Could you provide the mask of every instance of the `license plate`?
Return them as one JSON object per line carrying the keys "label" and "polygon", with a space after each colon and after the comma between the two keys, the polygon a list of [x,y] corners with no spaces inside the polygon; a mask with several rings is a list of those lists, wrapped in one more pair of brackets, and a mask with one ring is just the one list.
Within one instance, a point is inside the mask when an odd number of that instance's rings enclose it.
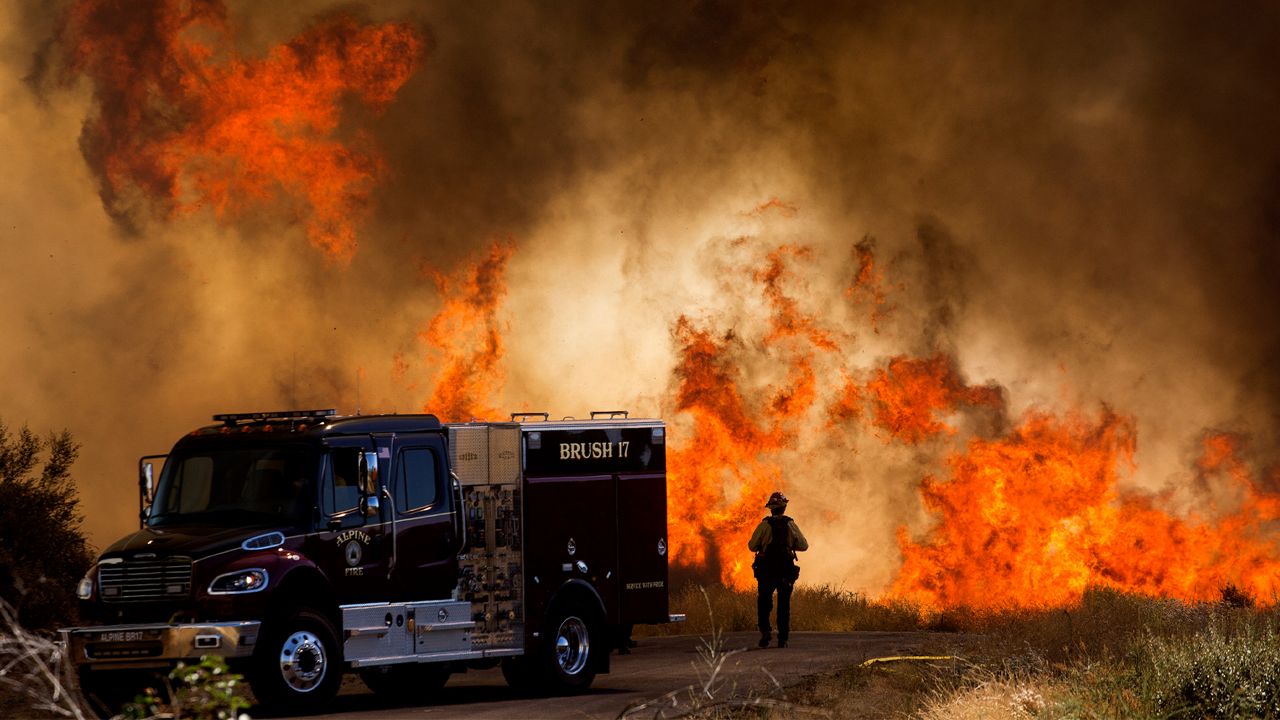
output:
{"label": "license plate", "polygon": [[97,642],[137,642],[160,639],[160,631],[156,630],[122,630],[120,631],[106,631],[97,633],[94,639]]}

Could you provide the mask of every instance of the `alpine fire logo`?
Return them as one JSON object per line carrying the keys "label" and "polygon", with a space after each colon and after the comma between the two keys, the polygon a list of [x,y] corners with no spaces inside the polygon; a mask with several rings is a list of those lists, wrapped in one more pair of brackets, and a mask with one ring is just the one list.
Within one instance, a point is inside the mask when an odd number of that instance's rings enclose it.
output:
{"label": "alpine fire logo", "polygon": [[362,558],[363,550],[358,540],[351,540],[345,546],[344,551],[347,564],[350,568],[359,565]]}

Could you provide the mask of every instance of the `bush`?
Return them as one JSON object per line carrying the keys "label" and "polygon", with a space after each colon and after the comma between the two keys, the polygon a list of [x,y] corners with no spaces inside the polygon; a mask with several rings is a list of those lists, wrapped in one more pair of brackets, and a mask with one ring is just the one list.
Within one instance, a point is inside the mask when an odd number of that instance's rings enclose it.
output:
{"label": "bush", "polygon": [[1224,628],[1212,624],[1206,631],[1189,638],[1172,638],[1147,635],[1137,648],[1139,666],[1147,670],[1152,701],[1163,712],[1220,718],[1280,717],[1280,643],[1269,623],[1260,628],[1248,621],[1237,621]]}
{"label": "bush", "polygon": [[180,663],[167,675],[167,686],[163,692],[151,687],[133,703],[126,706],[125,716],[139,720],[168,717],[198,720],[227,720],[248,719],[241,711],[249,707],[242,676],[230,672],[224,658],[206,655],[195,665]]}
{"label": "bush", "polygon": [[[15,437],[10,435],[6,426],[0,421],[0,598],[17,609],[18,621],[29,629],[49,628],[73,620],[75,608],[74,589],[93,560],[80,527],[79,503],[70,470],[78,452],[78,446],[67,431],[40,440],[25,426]],[[42,454],[47,454],[38,472]]]}
{"label": "bush", "polygon": [[1024,677],[1046,688],[1044,709],[1034,714],[1041,718],[1121,717],[1132,718],[1202,717],[1219,718],[1280,717],[1280,642],[1274,638],[1275,608],[1253,609],[1228,597],[1218,603],[1189,603],[1130,594],[1108,589],[1090,589],[1076,607],[1036,611],[1014,611],[974,616],[966,629],[975,632],[972,659],[1003,682]]}

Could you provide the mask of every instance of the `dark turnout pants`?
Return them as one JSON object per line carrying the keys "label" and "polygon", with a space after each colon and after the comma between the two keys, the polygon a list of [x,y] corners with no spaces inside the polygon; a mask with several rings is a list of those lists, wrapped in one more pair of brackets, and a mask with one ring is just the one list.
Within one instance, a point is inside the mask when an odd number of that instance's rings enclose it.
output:
{"label": "dark turnout pants", "polygon": [[791,581],[760,578],[758,582],[758,626],[762,636],[767,638],[772,636],[772,630],[769,617],[773,604],[773,593],[777,592],[777,615],[778,637],[779,641],[786,642],[789,635],[789,625],[790,601],[793,587]]}

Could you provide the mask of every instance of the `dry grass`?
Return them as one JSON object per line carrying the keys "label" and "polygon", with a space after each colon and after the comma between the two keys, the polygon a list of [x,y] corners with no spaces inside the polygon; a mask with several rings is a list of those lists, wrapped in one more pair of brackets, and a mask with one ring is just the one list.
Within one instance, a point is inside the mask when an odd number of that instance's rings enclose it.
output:
{"label": "dry grass", "polygon": [[[956,685],[963,674],[959,664],[949,663],[905,663],[876,668],[850,667],[835,673],[811,676],[791,687],[776,687],[770,693],[730,703],[692,702],[687,688],[668,695],[687,699],[682,708],[664,707],[663,717],[732,718],[789,718],[803,716],[839,718],[903,718],[920,709],[943,679]],[[870,601],[866,596],[831,587],[798,585],[792,596],[791,626],[793,631],[915,631],[926,629],[929,621],[914,607],[898,603]],[[696,634],[713,640],[724,632],[756,629],[756,592],[735,591],[718,584],[702,586],[690,581],[671,596],[671,612],[687,614],[687,622],[662,626],[637,626],[637,634]],[[661,703],[643,704],[651,714]],[[629,712],[644,712],[637,707]]]}
{"label": "dry grass", "polygon": [[970,659],[975,670],[958,686],[934,699],[922,717],[966,717],[970,707],[983,717],[1086,718],[1149,718],[1186,717],[1243,718],[1280,716],[1280,639],[1276,637],[1277,610],[1254,608],[1225,592],[1223,603],[1187,603],[1094,588],[1075,607],[1036,611],[1014,611],[967,616],[965,627],[974,637]]}
{"label": "dry grass", "polygon": [[961,630],[983,636],[985,653],[991,657],[1010,658],[1031,654],[1043,663],[1058,664],[1079,660],[1095,660],[1123,655],[1138,635],[1149,634],[1164,637],[1187,637],[1203,630],[1215,619],[1227,616],[1253,616],[1250,611],[1214,604],[1189,604],[1174,600],[1149,598],[1106,589],[1095,589],[1087,592],[1077,607],[1041,610],[1019,610],[969,615],[960,626]]}
{"label": "dry grass", "polygon": [[[873,667],[851,666],[834,673],[811,676],[794,686],[784,689],[782,696],[792,703],[822,709],[832,718],[847,719],[896,720],[917,715],[938,692],[941,686],[958,684],[966,671],[961,663],[947,662],[905,663]],[[781,720],[787,716],[782,712],[767,716]]]}
{"label": "dry grass", "polygon": [[[814,676],[770,695],[788,706],[812,709],[837,718],[1059,718],[1280,717],[1280,609],[1257,609],[1226,592],[1221,603],[1182,603],[1099,589],[1088,591],[1077,607],[980,613],[962,610],[928,615],[908,606],[870,601],[863,596],[830,588],[801,586],[793,597],[793,628],[800,630],[953,630],[951,644],[965,648],[955,662],[900,663],[846,668],[836,673]],[[660,630],[706,634],[714,622],[727,630],[749,630],[755,627],[755,594],[710,585],[705,595],[691,583],[672,596],[672,612],[686,612],[689,622]],[[785,708],[758,707],[706,714],[699,717],[790,718]]]}
{"label": "dry grass", "polygon": [[[900,603],[872,601],[860,594],[826,586],[797,585],[792,595],[791,608],[791,630],[839,632],[874,630],[879,631],[909,631],[925,629],[925,622],[916,607]],[[711,633],[713,619],[722,632],[753,630],[757,627],[755,590],[737,591],[718,584],[702,586],[689,582],[670,597],[671,613],[684,613],[688,617],[684,623],[636,627],[636,635],[703,634]]]}
{"label": "dry grass", "polygon": [[[797,704],[786,700],[754,693],[739,696],[737,683],[725,679],[726,662],[732,657],[747,651],[743,649],[728,650],[725,646],[724,629],[717,623],[711,600],[711,596],[705,588],[699,588],[699,594],[703,601],[709,624],[709,636],[704,636],[698,648],[699,662],[694,664],[696,682],[653,699],[631,703],[617,716],[617,720],[652,717],[673,720],[680,718],[694,718],[707,719],[735,717],[741,713],[768,714],[782,711],[785,717],[808,717],[829,718],[830,714],[820,709]],[[776,680],[770,675],[778,691],[782,689]]]}
{"label": "dry grass", "polygon": [[960,689],[949,692],[935,693],[933,697],[916,715],[922,720],[1031,720],[1041,716],[1050,705],[1057,690],[1049,681],[1041,677],[1000,677],[993,675],[988,678],[971,683]]}
{"label": "dry grass", "polygon": [[82,720],[93,716],[86,708],[69,673],[69,665],[65,662],[59,645],[49,638],[28,631],[17,622],[16,615],[6,602],[0,601],[0,712],[5,717],[61,717]]}

